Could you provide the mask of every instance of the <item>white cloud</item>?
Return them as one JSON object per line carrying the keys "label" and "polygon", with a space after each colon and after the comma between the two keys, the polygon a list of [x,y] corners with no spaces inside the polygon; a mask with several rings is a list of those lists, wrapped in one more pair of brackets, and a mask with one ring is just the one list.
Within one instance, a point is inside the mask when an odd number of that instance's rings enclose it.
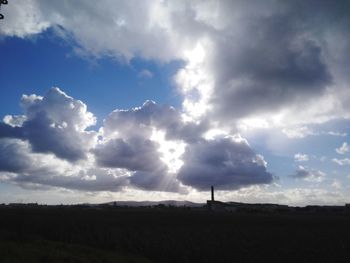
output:
{"label": "white cloud", "polygon": [[309,156],[306,154],[304,154],[298,153],[294,155],[294,160],[298,162],[304,162],[309,160]]}
{"label": "white cloud", "polygon": [[342,189],[342,185],[340,181],[338,180],[333,180],[333,183],[331,185],[333,188],[338,189]]}
{"label": "white cloud", "polygon": [[348,144],[346,143],[348,142],[343,142],[343,144],[338,148],[336,148],[336,152],[339,154],[344,154],[350,151],[350,148]]}
{"label": "white cloud", "polygon": [[282,129],[282,131],[288,138],[295,139],[300,139],[310,135],[316,135],[316,133],[308,128],[308,127],[303,126],[301,127],[294,127],[296,128],[289,127],[291,128],[286,128]]}
{"label": "white cloud", "polygon": [[341,166],[348,165],[350,165],[350,159],[348,158],[341,159],[333,158],[332,161],[337,164]]}
{"label": "white cloud", "polygon": [[50,21],[45,19],[39,10],[41,5],[37,1],[33,0],[21,1],[15,0],[10,2],[7,6],[2,8],[2,12],[6,18],[2,22],[0,30],[0,34],[9,36],[26,37],[30,35],[41,33],[51,25]]}
{"label": "white cloud", "polygon": [[347,133],[343,133],[339,132],[329,131],[330,132],[326,132],[326,134],[334,136],[342,137],[346,137],[347,135]]}
{"label": "white cloud", "polygon": [[0,123],[0,169],[3,180],[28,188],[57,187],[93,191],[119,191],[127,186],[147,190],[165,191],[185,193],[190,189],[184,185],[203,190],[213,184],[222,189],[238,189],[245,186],[257,184],[270,184],[273,178],[266,168],[267,163],[261,155],[255,154],[245,139],[238,136],[217,136],[209,140],[203,138],[209,127],[205,122],[194,122],[184,121],[180,112],[169,106],[161,106],[151,101],[147,101],[140,107],[124,110],[118,109],[109,114],[99,132],[85,130],[90,126],[95,124],[96,120],[92,113],[88,112],[84,103],[69,96],[57,88],[53,88],[42,97],[34,94],[22,97],[21,103],[25,113],[22,121],[16,121],[18,117],[5,117],[6,123]]}
{"label": "white cloud", "polygon": [[285,204],[293,206],[318,205],[344,205],[348,199],[347,195],[336,188],[332,189],[327,189],[316,187],[310,188],[300,187],[281,189],[272,185],[270,185],[265,187],[255,186],[244,188],[234,192],[230,191],[220,193],[220,200],[231,201],[233,200],[241,202],[256,203],[274,203]]}
{"label": "white cloud", "polygon": [[146,78],[150,79],[153,78],[153,73],[151,71],[144,69],[140,71],[138,75],[140,78]]}
{"label": "white cloud", "polygon": [[87,150],[94,146],[96,139],[96,132],[92,131],[86,131],[87,128],[95,124],[96,120],[93,114],[87,111],[86,105],[82,102],[74,99],[66,94],[58,88],[51,88],[44,97],[33,95],[22,95],[21,104],[25,114],[22,116],[5,116],[4,123],[0,124],[0,137],[12,137],[29,140],[34,152],[47,153],[53,153],[60,158],[75,161],[86,158]]}
{"label": "white cloud", "polygon": [[302,179],[306,181],[315,182],[319,182],[323,181],[326,175],[321,171],[313,169],[310,169],[303,166],[299,165],[294,174],[291,175],[292,178],[298,179]]}

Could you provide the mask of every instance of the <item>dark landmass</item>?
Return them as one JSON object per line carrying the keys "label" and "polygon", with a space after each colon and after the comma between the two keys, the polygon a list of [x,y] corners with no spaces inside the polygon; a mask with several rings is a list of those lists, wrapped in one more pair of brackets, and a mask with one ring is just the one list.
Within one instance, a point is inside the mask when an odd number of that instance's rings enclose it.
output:
{"label": "dark landmass", "polygon": [[166,200],[162,200],[164,201],[118,201],[110,202],[102,204],[96,204],[99,205],[106,205],[119,206],[136,207],[155,206],[159,205],[174,206],[179,207],[183,206],[192,207],[202,207],[206,204],[202,203],[196,203],[188,201]]}
{"label": "dark landmass", "polygon": [[175,206],[160,204],[154,206],[132,207],[118,206],[113,203],[99,205],[45,206],[33,204],[0,205],[0,262],[146,262],[290,262],[350,262],[350,214],[346,207],[312,207],[296,208],[292,211],[284,210],[262,210],[250,209],[218,212],[210,211],[205,207]]}

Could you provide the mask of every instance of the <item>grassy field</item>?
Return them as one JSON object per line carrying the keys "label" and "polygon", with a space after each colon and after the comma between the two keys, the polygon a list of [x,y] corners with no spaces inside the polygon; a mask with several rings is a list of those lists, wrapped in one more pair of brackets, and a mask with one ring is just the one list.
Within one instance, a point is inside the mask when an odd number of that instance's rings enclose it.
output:
{"label": "grassy field", "polygon": [[182,209],[118,209],[114,208],[98,209],[90,209],[62,207],[13,208],[2,207],[0,211],[0,262],[175,262],[350,262],[350,216],[329,215],[290,215],[215,213]]}

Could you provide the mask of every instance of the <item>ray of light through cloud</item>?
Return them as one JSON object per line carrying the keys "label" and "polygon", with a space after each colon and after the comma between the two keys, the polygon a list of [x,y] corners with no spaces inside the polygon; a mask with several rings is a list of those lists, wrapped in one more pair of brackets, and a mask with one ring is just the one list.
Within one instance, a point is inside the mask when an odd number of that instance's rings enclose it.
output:
{"label": "ray of light through cloud", "polygon": [[222,201],[269,202],[297,205],[303,204],[341,204],[349,197],[349,146],[350,120],[349,62],[346,58],[350,50],[348,2],[341,0],[336,4],[331,1],[247,1],[118,1],[102,0],[97,4],[92,1],[76,1],[12,0],[2,11],[6,19],[0,21],[1,92],[0,153],[0,197],[7,202],[16,201],[14,196],[27,196],[28,200],[43,202],[51,194],[50,203],[83,201],[96,202],[114,199],[155,200],[168,199],[205,201],[211,185],[215,185]]}

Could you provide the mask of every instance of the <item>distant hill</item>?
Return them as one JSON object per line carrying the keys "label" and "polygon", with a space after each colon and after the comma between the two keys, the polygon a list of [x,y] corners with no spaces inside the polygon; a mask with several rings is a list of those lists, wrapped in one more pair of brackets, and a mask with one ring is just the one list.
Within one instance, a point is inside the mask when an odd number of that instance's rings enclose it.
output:
{"label": "distant hill", "polygon": [[167,205],[179,207],[183,206],[192,207],[201,207],[206,204],[202,203],[196,203],[188,201],[165,200],[162,201],[117,201],[105,203],[101,204],[104,205],[109,205],[126,206],[134,207],[151,206],[155,206],[160,204],[165,205]]}

